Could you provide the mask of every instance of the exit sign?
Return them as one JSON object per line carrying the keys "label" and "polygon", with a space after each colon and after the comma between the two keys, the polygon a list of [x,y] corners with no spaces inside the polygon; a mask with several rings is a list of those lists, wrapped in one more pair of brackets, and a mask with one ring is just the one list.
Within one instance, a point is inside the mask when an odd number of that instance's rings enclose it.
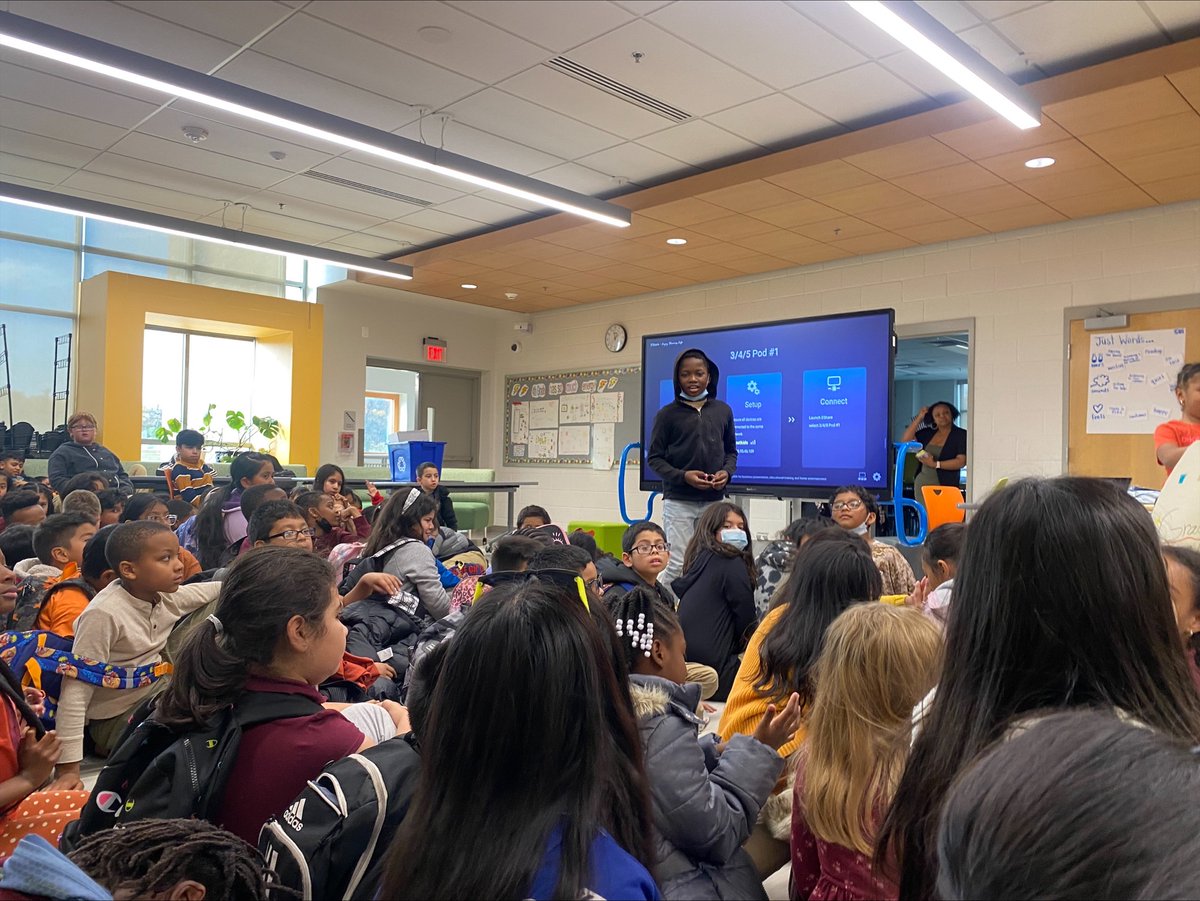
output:
{"label": "exit sign", "polygon": [[439,338],[426,337],[423,341],[425,355],[425,359],[430,362],[443,362],[445,357],[447,342]]}

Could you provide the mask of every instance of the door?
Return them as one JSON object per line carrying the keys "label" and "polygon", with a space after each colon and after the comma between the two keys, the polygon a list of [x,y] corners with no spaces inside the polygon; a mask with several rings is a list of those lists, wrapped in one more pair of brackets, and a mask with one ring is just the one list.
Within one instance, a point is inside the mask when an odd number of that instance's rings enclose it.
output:
{"label": "door", "polygon": [[480,415],[480,382],[478,373],[459,373],[422,369],[419,378],[417,428],[429,427],[429,410],[433,411],[432,440],[446,442],[443,467],[472,468],[476,466],[478,451],[478,426]]}
{"label": "door", "polygon": [[[1152,434],[1091,434],[1087,433],[1089,372],[1092,332],[1086,331],[1083,320],[1072,320],[1070,324],[1068,463],[1068,472],[1073,475],[1105,477],[1130,477],[1135,486],[1160,488],[1165,480],[1165,471],[1157,462]],[[1200,311],[1193,308],[1150,313],[1130,314],[1125,329],[1103,329],[1102,332],[1116,332],[1186,328],[1185,362],[1200,358]],[[1169,408],[1172,418],[1178,418],[1179,408],[1172,398]]]}

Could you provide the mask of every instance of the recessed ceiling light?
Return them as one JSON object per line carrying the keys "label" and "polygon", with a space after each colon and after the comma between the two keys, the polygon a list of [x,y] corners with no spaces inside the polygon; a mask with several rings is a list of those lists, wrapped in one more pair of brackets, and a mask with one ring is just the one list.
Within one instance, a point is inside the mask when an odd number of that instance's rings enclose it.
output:
{"label": "recessed ceiling light", "polygon": [[464,283],[459,286],[463,289],[472,290],[477,288],[477,284],[468,283]]}
{"label": "recessed ceiling light", "polygon": [[442,44],[446,43],[451,39],[452,33],[449,29],[439,26],[426,26],[418,29],[417,34],[424,41],[435,44]]}
{"label": "recessed ceiling light", "polygon": [[676,237],[666,239],[667,244],[676,246],[685,245],[688,243],[686,239],[677,237]]}
{"label": "recessed ceiling light", "polygon": [[1054,165],[1056,161],[1054,158],[1046,157],[1041,157],[1028,160],[1023,164],[1028,168],[1035,169],[1045,168]]}

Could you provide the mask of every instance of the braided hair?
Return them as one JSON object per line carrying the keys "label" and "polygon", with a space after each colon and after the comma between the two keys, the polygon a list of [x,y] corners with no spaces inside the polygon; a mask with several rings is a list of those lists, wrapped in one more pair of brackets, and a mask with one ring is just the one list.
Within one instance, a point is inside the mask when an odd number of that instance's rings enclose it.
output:
{"label": "braided hair", "polygon": [[71,860],[97,882],[114,894],[119,888],[131,898],[166,892],[181,881],[192,880],[204,886],[208,897],[239,901],[263,901],[279,894],[281,889],[256,850],[236,836],[206,821],[194,819],[170,819],[166,820],[142,820],[90,835],[69,855]]}
{"label": "braided hair", "polygon": [[617,644],[623,654],[627,667],[632,670],[639,656],[649,657],[654,639],[674,637],[680,633],[681,626],[673,609],[654,588],[638,586],[612,599],[606,598],[613,619],[618,637]]}

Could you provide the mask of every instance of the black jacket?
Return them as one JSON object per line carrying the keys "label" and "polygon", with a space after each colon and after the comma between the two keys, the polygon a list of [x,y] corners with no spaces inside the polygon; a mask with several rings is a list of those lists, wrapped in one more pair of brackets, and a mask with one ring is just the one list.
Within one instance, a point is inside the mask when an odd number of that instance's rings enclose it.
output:
{"label": "black jacket", "polygon": [[126,494],[133,494],[133,486],[120,461],[114,453],[100,444],[82,445],[70,440],[54,450],[48,462],[48,476],[53,487],[57,490],[61,491],[66,482],[74,476],[85,472],[94,471],[101,473],[112,485]]}
{"label": "black jacket", "polygon": [[744,645],[743,636],[756,621],[754,598],[754,585],[742,556],[726,557],[705,550],[684,575],[673,581],[672,588],[679,599],[678,616],[686,638],[688,661],[707,665],[717,670],[719,677],[719,687],[712,700],[725,701],[733,685],[740,665],[739,655]]}
{"label": "black jacket", "polygon": [[458,522],[448,489],[440,485],[431,493],[439,501],[438,523],[454,531],[458,531]]}
{"label": "black jacket", "polygon": [[676,607],[676,600],[667,587],[659,582],[647,583],[635,570],[617,560],[615,565],[597,566],[605,585],[603,596],[606,602],[616,600],[636,587],[644,587],[654,591],[663,602],[673,609]]}
{"label": "black jacket", "polygon": [[[967,453],[967,432],[960,427],[952,426],[945,444],[936,459],[940,461],[948,461]],[[939,485],[948,486],[958,486],[960,482],[960,470],[936,470]],[[916,432],[915,439],[925,446],[931,441],[937,432],[934,428],[923,427]],[[918,465],[915,475],[919,475],[924,465]]]}
{"label": "black jacket", "polygon": [[[707,502],[719,500],[725,496],[726,489],[702,489],[689,486],[684,479],[684,471],[697,470],[711,474],[724,470],[732,477],[736,468],[737,458],[732,409],[724,402],[716,398],[719,382],[719,367],[701,351],[689,348],[676,359],[674,371],[675,399],[657,412],[653,425],[645,462],[663,479],[665,499]],[[688,356],[701,356],[707,361],[710,377],[707,400],[699,410],[678,398],[681,391],[679,372],[681,361]]]}

